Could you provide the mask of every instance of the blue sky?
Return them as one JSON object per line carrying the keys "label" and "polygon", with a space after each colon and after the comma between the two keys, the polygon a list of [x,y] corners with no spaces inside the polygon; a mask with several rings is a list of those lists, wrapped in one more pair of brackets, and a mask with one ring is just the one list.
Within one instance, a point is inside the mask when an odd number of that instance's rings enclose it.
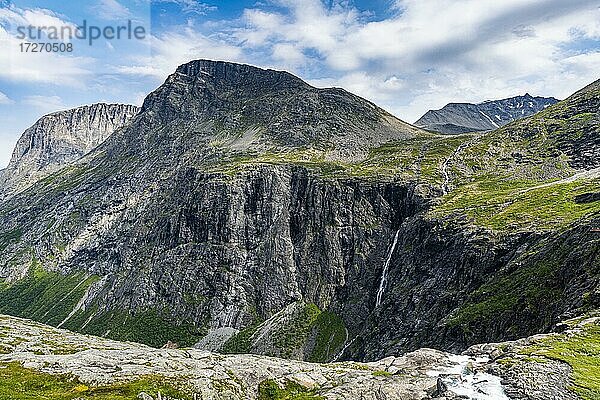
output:
{"label": "blue sky", "polygon": [[[192,59],[207,58],[239,62],[291,71],[317,86],[340,86],[375,102],[406,121],[413,122],[428,109],[439,108],[451,101],[477,102],[528,93],[563,98],[600,77],[600,3],[596,0],[430,0],[253,0],[231,1],[159,0],[87,0],[58,2],[54,0],[0,0],[0,168],[8,163],[14,144],[23,131],[45,113],[95,102],[115,102],[140,104],[146,94],[161,84],[178,65]],[[148,32],[144,40],[98,40],[91,46],[73,38],[74,53],[54,54],[29,54],[20,52],[16,31],[17,26],[78,26],[84,22],[100,27],[124,25],[130,20]]]}

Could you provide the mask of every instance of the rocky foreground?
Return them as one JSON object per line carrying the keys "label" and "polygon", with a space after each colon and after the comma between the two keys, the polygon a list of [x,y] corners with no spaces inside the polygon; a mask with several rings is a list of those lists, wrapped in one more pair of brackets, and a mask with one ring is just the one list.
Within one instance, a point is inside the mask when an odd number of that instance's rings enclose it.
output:
{"label": "rocky foreground", "polygon": [[[515,342],[474,346],[461,355],[454,355],[430,349],[423,349],[398,357],[390,357],[371,363],[350,362],[319,364],[250,355],[224,355],[193,349],[157,349],[134,343],[114,341],[58,329],[20,318],[0,316],[0,398],[107,399],[272,399],[493,399],[591,399],[600,394],[593,382],[600,369],[597,364],[588,369],[585,376],[591,383],[582,383],[577,376],[579,364],[573,366],[551,353],[557,350],[559,354],[569,353],[581,362],[587,357],[598,358],[600,347],[592,348],[600,330],[600,318],[588,318],[562,325],[563,333],[538,336]],[[584,334],[586,349],[577,348]]]}

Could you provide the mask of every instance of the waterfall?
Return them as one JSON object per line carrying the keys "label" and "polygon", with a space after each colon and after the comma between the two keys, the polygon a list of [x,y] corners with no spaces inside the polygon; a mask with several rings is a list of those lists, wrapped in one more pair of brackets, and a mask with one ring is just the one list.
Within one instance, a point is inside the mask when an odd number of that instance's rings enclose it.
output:
{"label": "waterfall", "polygon": [[352,340],[348,341],[348,333],[347,335],[346,344],[345,344],[340,352],[334,357],[332,361],[335,362],[339,361],[347,349],[355,342],[358,337],[359,336],[355,336]]}
{"label": "waterfall", "polygon": [[449,358],[450,365],[426,372],[428,376],[439,377],[447,387],[449,391],[463,398],[471,400],[509,400],[509,397],[505,394],[501,378],[481,371],[489,361],[488,357],[476,358],[459,355],[450,355]]}
{"label": "waterfall", "polygon": [[392,256],[397,244],[400,231],[401,230],[397,230],[391,247],[384,266],[377,295],[376,300],[376,308],[381,304],[383,294],[387,280],[387,276],[389,267],[392,257]]}

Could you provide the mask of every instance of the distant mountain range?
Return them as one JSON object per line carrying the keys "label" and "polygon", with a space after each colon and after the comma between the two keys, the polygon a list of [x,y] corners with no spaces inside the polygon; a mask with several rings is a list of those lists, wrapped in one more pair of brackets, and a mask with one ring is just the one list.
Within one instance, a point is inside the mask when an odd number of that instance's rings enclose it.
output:
{"label": "distant mountain range", "polygon": [[429,110],[414,124],[421,128],[445,134],[458,134],[470,132],[485,131],[496,129],[516,120],[532,115],[560,101],[552,97],[534,97],[529,94],[500,100],[488,101],[479,104],[465,103],[450,103],[439,110]]}

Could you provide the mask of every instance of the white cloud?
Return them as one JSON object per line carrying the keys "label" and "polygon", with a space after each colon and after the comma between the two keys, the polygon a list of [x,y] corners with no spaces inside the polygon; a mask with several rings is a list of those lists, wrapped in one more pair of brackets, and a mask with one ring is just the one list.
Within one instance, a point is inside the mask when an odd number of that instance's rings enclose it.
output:
{"label": "white cloud", "polygon": [[0,105],[14,104],[13,103],[15,102],[11,99],[5,94],[1,92],[0,93]]}
{"label": "white cloud", "polygon": [[20,47],[25,40],[17,39],[15,31],[8,31],[8,27],[27,26],[31,25],[36,27],[49,26],[74,26],[73,24],[60,18],[52,11],[41,9],[32,10],[10,7],[0,9],[0,55],[0,77],[15,82],[37,82],[76,86],[82,84],[84,78],[91,75],[89,67],[93,60],[83,57],[77,57],[59,53],[45,52],[37,53],[23,52]]}
{"label": "white cloud", "polygon": [[33,95],[29,96],[26,96],[22,101],[23,104],[39,109],[41,113],[46,113],[58,111],[67,108],[62,99],[58,96],[52,96]]}
{"label": "white cloud", "polygon": [[284,65],[292,68],[303,65],[307,59],[300,49],[298,47],[291,44],[283,43],[278,43],[273,46],[272,54],[275,61],[279,61]]}
{"label": "white cloud", "polygon": [[493,0],[399,0],[394,4],[399,12],[383,21],[369,21],[355,8],[342,1],[334,1],[330,8],[318,0],[276,0],[279,6],[287,8],[286,12],[276,12],[257,7],[245,11],[242,18],[242,26],[231,33],[246,46],[246,52],[270,56],[261,63],[296,67],[309,64],[311,73],[316,63],[321,66],[318,75],[330,77],[312,81],[319,85],[330,84],[344,87],[383,105],[405,119],[414,121],[429,108],[440,107],[451,101],[478,101],[529,92],[542,95],[565,96],[597,78],[597,50],[584,56],[568,48],[580,40],[600,40],[600,11],[596,0],[507,0],[500,2]]}
{"label": "white cloud", "polygon": [[20,9],[13,6],[2,8],[0,8],[0,23],[6,24],[7,23],[11,26],[22,26],[26,27],[30,26],[39,27],[57,27],[68,26],[72,28],[76,28],[75,24],[72,23],[65,20],[64,17],[50,10],[41,8],[27,9]]}
{"label": "white cloud", "polygon": [[99,0],[97,5],[93,7],[99,17],[106,20],[111,20],[128,18],[131,14],[128,8],[124,6],[116,0]]}
{"label": "white cloud", "polygon": [[203,35],[188,27],[179,32],[168,32],[158,36],[154,36],[150,38],[152,49],[152,56],[139,58],[131,65],[123,65],[116,68],[117,73],[132,75],[144,75],[162,79],[173,73],[178,66],[195,59],[213,59],[227,61],[241,61],[243,52],[240,48]]}
{"label": "white cloud", "polygon": [[342,87],[351,92],[356,93],[361,93],[363,97],[371,98],[378,97],[381,101],[392,102],[396,99],[397,93],[407,88],[407,82],[396,76],[392,75],[386,77],[374,76],[366,72],[353,72],[336,79],[331,78],[311,80],[309,82],[318,87],[322,87],[337,86]]}

